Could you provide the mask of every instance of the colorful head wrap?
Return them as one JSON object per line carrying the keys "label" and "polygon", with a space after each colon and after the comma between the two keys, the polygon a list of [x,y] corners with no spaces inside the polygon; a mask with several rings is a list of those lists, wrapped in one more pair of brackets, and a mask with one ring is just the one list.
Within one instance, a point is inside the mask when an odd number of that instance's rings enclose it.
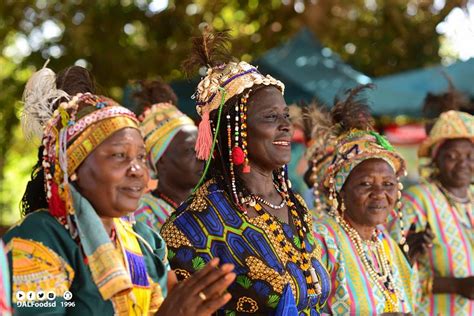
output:
{"label": "colorful head wrap", "polygon": [[332,162],[328,167],[323,183],[326,188],[339,192],[342,188],[350,173],[354,168],[365,160],[377,158],[382,159],[388,163],[393,169],[397,176],[403,175],[406,168],[404,159],[396,152],[386,138],[374,131],[353,130],[340,136],[336,141],[335,150]]}
{"label": "colorful head wrap", "polygon": [[181,129],[186,126],[195,126],[194,121],[180,111],[173,105],[169,103],[160,103],[152,106],[143,113],[139,118],[141,122],[140,124],[140,128],[144,136],[147,153],[147,158],[150,169],[150,176],[156,180],[157,176],[156,164],[167,149],[172,140]]}
{"label": "colorful head wrap", "polygon": [[[26,136],[36,135],[42,136],[43,152],[42,165],[45,181],[46,196],[49,212],[60,221],[70,233],[73,239],[78,239],[86,257],[94,281],[104,300],[111,299],[117,294],[131,289],[133,285],[129,273],[124,265],[120,253],[116,251],[98,215],[89,202],[69,182],[70,177],[93,150],[114,133],[124,128],[134,128],[138,130],[138,120],[132,112],[110,99],[88,93],[71,96],[55,87],[55,73],[49,69],[44,68],[30,78],[24,93],[25,108],[22,117],[22,124]],[[62,103],[55,109],[55,104],[61,100],[70,100]]]}
{"label": "colorful head wrap", "polygon": [[429,134],[428,138],[420,145],[418,152],[418,157],[432,158],[435,156],[440,146],[445,140],[466,138],[474,142],[474,116],[464,112],[452,110],[442,113],[435,123]]}
{"label": "colorful head wrap", "polygon": [[210,157],[212,144],[212,133],[209,120],[209,115],[211,111],[221,108],[230,99],[241,94],[246,90],[254,86],[263,85],[276,87],[284,94],[284,84],[278,80],[269,75],[264,76],[254,66],[242,61],[240,62],[230,62],[208,69],[207,74],[199,83],[195,95],[197,102],[196,108],[198,113],[202,118],[199,128],[199,132],[196,147],[197,156],[199,159],[206,160]]}

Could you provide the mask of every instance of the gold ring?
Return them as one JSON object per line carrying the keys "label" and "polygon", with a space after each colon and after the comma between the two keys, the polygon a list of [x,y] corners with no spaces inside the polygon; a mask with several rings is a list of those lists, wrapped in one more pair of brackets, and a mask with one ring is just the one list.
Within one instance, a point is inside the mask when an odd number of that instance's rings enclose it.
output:
{"label": "gold ring", "polygon": [[205,294],[201,291],[201,292],[198,293],[199,297],[204,301],[208,299],[207,298]]}

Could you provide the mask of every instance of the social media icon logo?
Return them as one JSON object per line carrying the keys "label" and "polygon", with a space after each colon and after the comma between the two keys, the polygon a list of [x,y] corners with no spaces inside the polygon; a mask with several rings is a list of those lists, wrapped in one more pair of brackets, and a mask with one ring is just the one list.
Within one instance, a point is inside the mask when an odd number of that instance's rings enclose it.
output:
{"label": "social media icon logo", "polygon": [[33,291],[28,291],[26,295],[28,300],[33,301],[34,301],[36,297],[36,293]]}
{"label": "social media icon logo", "polygon": [[64,292],[63,298],[68,301],[71,300],[73,295],[72,294],[70,291],[65,291],[67,292]]}
{"label": "social media icon logo", "polygon": [[21,291],[17,291],[16,293],[16,297],[17,301],[23,301],[26,297],[25,292]]}
{"label": "social media icon logo", "polygon": [[56,297],[56,295],[54,291],[49,291],[47,294],[47,299],[50,300],[54,300]]}
{"label": "social media icon logo", "polygon": [[36,295],[38,299],[39,300],[41,301],[46,299],[46,293],[43,291],[38,291],[36,294]]}

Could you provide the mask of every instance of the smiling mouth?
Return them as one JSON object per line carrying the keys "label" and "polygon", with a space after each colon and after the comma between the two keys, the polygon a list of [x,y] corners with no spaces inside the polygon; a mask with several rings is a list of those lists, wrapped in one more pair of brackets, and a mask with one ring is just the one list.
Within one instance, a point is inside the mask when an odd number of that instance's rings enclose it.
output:
{"label": "smiling mouth", "polygon": [[386,210],[386,206],[369,206],[368,208],[370,211],[377,212],[385,211]]}
{"label": "smiling mouth", "polygon": [[279,146],[286,147],[291,145],[291,141],[275,141],[271,143],[277,146]]}
{"label": "smiling mouth", "polygon": [[144,186],[131,186],[129,187],[125,187],[121,188],[121,191],[128,194],[128,195],[137,196],[141,195],[144,189]]}

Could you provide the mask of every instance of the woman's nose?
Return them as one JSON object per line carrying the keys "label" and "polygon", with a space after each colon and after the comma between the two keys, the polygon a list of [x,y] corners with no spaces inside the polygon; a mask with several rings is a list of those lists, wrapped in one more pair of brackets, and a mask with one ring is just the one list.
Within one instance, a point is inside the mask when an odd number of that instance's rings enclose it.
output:
{"label": "woman's nose", "polygon": [[136,160],[135,160],[131,162],[129,170],[131,174],[138,176],[140,176],[144,174],[145,170],[145,166],[143,166],[143,164]]}
{"label": "woman's nose", "polygon": [[384,194],[385,192],[381,186],[375,186],[371,192],[370,195],[370,197],[379,199],[384,197]]}

